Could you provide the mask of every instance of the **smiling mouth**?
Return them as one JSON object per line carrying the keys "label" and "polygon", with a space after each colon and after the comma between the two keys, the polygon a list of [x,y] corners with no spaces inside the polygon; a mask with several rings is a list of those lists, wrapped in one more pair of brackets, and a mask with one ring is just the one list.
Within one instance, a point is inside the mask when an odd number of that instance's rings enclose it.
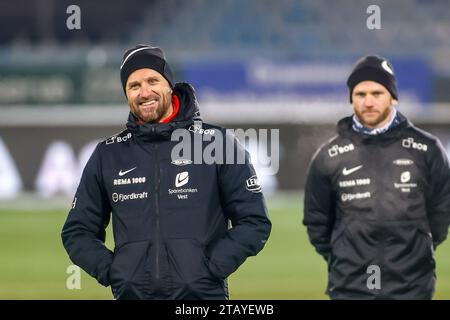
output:
{"label": "smiling mouth", "polygon": [[157,101],[156,99],[153,99],[145,102],[143,102],[138,105],[146,107],[148,106],[152,106],[155,105]]}

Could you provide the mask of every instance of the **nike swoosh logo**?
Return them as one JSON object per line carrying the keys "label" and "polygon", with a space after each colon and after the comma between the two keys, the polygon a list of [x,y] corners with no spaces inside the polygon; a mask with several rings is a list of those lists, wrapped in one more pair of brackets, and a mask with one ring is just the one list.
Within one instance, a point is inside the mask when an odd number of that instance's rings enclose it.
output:
{"label": "nike swoosh logo", "polygon": [[345,166],[342,172],[344,176],[345,174],[345,176],[350,174],[362,168],[364,166],[362,165],[349,169],[346,169]]}
{"label": "nike swoosh logo", "polygon": [[120,176],[126,175],[128,173],[136,169],[138,167],[135,167],[126,171],[124,171],[120,170],[119,175]]}

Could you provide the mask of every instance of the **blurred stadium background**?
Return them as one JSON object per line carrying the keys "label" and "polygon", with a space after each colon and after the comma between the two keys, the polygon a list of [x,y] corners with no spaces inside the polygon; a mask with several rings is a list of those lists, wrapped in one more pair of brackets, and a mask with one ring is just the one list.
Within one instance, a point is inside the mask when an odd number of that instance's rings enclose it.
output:
{"label": "blurred stadium background", "polygon": [[[0,2],[0,299],[112,299],[109,289],[103,288],[83,272],[81,290],[68,290],[66,269],[71,263],[62,247],[59,234],[82,170],[96,142],[122,130],[129,111],[120,85],[119,67],[123,51],[139,42],[161,46],[175,71],[177,81],[187,81],[195,86],[205,121],[233,128],[280,129],[280,168],[276,175],[270,174],[253,153],[267,198],[274,226],[271,238],[263,252],[250,260],[230,278],[231,299],[325,299],[326,265],[308,243],[306,232],[302,224],[302,191],[305,171],[315,149],[332,136],[338,119],[351,113],[345,81],[353,63],[361,56],[374,53],[388,57],[393,62],[400,89],[400,110],[416,124],[438,136],[450,152],[450,0],[353,1],[349,0],[231,0],[219,1],[195,0],[136,0],[118,1],[16,0]],[[436,252],[438,284],[436,299],[450,299],[450,240]],[[381,30],[369,30],[366,26],[368,6],[374,4],[381,8]],[[69,30],[66,23],[71,14],[65,11],[75,3],[81,10],[81,29]],[[107,245],[113,246],[110,233]]]}

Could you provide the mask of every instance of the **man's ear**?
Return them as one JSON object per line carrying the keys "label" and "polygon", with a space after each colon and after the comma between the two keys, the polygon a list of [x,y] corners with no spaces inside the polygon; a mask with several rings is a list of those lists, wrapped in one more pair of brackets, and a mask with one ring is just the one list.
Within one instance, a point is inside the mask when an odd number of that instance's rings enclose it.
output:
{"label": "man's ear", "polygon": [[394,99],[392,99],[392,105],[394,106],[398,105],[398,100]]}

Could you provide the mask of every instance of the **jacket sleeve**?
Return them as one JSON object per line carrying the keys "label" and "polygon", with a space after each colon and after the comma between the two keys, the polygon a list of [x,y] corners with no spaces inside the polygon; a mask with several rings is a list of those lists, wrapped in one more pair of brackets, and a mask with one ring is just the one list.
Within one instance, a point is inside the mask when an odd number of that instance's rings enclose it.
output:
{"label": "jacket sleeve", "polygon": [[73,263],[79,266],[100,283],[105,286],[109,286],[109,268],[112,261],[113,254],[105,245],[106,228],[110,219],[111,208],[103,186],[99,150],[99,145],[98,145],[85,167],[72,206],[62,230],[62,242]]}
{"label": "jacket sleeve", "polygon": [[[247,188],[247,184],[258,180],[248,180],[253,177],[256,178],[255,171],[250,161],[250,157],[248,153],[234,136],[230,137],[235,141],[234,150],[243,155],[241,164],[225,164],[217,165],[218,171],[219,186],[221,191],[221,201],[223,209],[227,219],[231,220],[231,225],[224,237],[213,244],[207,251],[209,258],[209,268],[211,272],[220,278],[225,279],[231,274],[245,261],[247,257],[255,255],[262,250],[271,232],[271,224],[263,195],[261,190],[257,184]],[[229,135],[226,139],[230,139]]]}
{"label": "jacket sleeve", "polygon": [[427,202],[427,214],[433,240],[433,243],[435,248],[445,240],[447,236],[450,222],[450,170],[447,156],[441,143],[437,140],[437,146],[431,156],[430,170],[429,174],[430,180],[430,185]]}
{"label": "jacket sleeve", "polygon": [[304,193],[304,215],[303,224],[306,226],[309,238],[316,251],[327,260],[331,251],[331,235],[335,220],[335,196],[329,176],[324,172],[320,156],[319,158],[320,150],[314,156],[308,168]]}

